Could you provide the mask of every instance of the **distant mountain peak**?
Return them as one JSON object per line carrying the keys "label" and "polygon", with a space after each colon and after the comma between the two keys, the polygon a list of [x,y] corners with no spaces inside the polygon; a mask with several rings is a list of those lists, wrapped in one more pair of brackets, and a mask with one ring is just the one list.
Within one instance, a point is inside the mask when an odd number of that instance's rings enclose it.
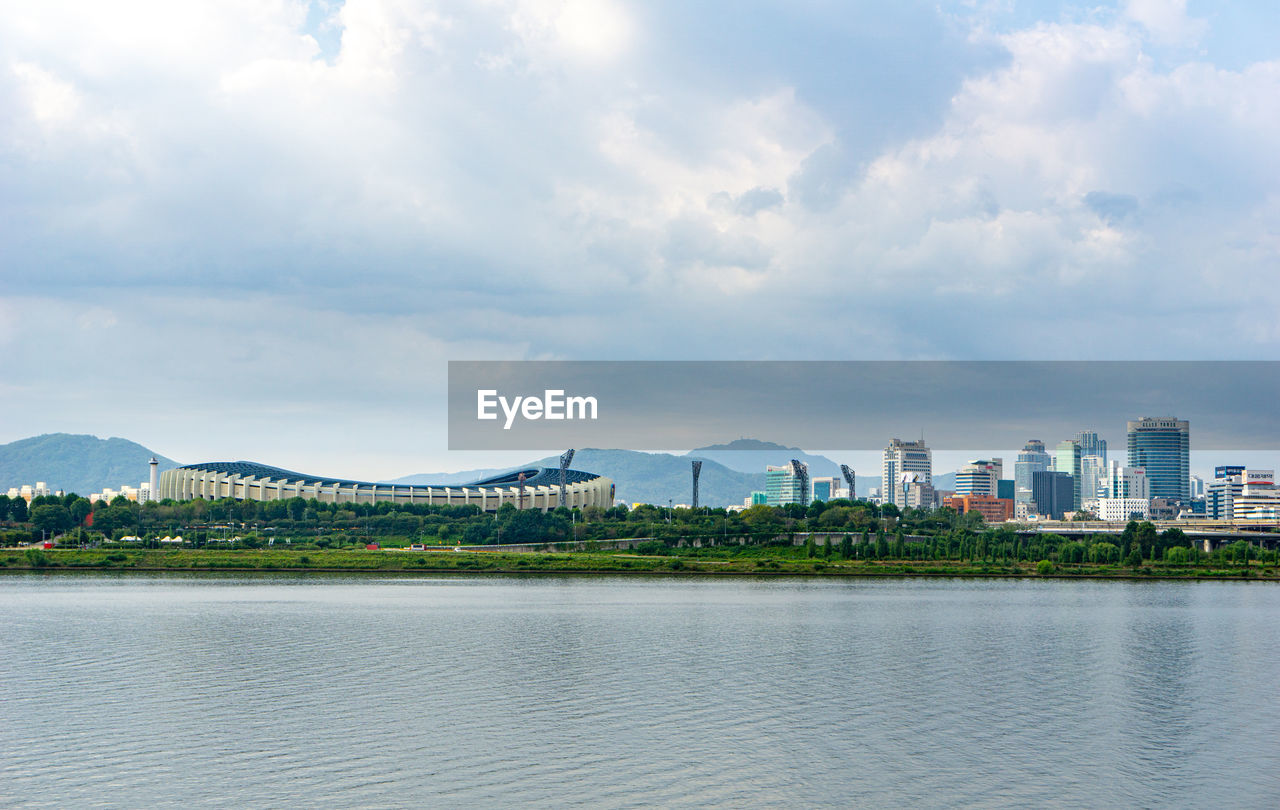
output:
{"label": "distant mountain peak", "polygon": [[712,445],[692,450],[686,455],[693,455],[704,452],[713,451],[777,451],[802,452],[799,448],[786,446],[775,443],[749,438],[738,438],[726,444]]}

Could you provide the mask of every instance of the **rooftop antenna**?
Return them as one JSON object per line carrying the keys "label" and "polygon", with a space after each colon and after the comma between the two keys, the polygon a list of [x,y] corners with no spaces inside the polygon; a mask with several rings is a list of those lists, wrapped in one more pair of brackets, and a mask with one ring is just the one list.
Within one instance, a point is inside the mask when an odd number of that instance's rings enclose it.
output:
{"label": "rooftop antenna", "polygon": [[693,486],[692,493],[692,509],[697,510],[699,503],[699,481],[702,465],[702,461],[695,459],[692,463],[692,482]]}
{"label": "rooftop antenna", "polygon": [[567,471],[574,455],[574,449],[569,449],[559,457],[559,496],[558,507],[566,507],[566,491]]}

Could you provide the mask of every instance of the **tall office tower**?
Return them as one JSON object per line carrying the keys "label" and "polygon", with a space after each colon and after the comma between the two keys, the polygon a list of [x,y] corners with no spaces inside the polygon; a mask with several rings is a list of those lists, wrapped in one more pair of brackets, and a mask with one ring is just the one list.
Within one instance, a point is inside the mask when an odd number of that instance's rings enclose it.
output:
{"label": "tall office tower", "polygon": [[1033,500],[1038,514],[1056,519],[1062,519],[1064,512],[1072,509],[1073,489],[1072,481],[1068,473],[1057,471],[1036,471],[1032,477]]}
{"label": "tall office tower", "polygon": [[1050,455],[1046,452],[1043,441],[1036,439],[1030,439],[1019,454],[1014,466],[1015,501],[1019,503],[1027,503],[1032,501],[1032,474],[1037,471],[1044,471],[1049,469],[1051,461]]}
{"label": "tall office tower", "polygon": [[1104,496],[1103,487],[1108,474],[1106,459],[1095,455],[1084,455],[1081,460],[1081,475],[1080,496],[1082,502],[1095,499]]}
{"label": "tall office tower", "polygon": [[771,506],[777,506],[789,504],[797,504],[808,505],[809,500],[808,478],[806,464],[793,462],[785,465],[766,467],[766,503]]}
{"label": "tall office tower", "polygon": [[1073,491],[1073,502],[1069,509],[1076,510],[1080,508],[1081,498],[1082,456],[1080,443],[1074,439],[1061,441],[1055,448],[1054,469],[1071,476]]}
{"label": "tall office tower", "polygon": [[1080,431],[1074,439],[1080,445],[1082,457],[1095,456],[1102,458],[1102,465],[1105,469],[1107,458],[1107,440],[1099,438],[1097,432]]}
{"label": "tall office tower", "polygon": [[926,446],[923,440],[905,442],[895,437],[883,451],[881,489],[883,503],[893,503],[901,509],[908,505],[901,483],[901,476],[905,473],[917,473],[917,483],[932,485],[931,466],[931,452]]}
{"label": "tall office tower", "polygon": [[984,459],[972,461],[958,470],[955,477],[955,492],[957,496],[975,496],[998,497],[999,482],[1002,477],[1003,463],[1001,457],[988,460]]}
{"label": "tall office tower", "polygon": [[1187,504],[1190,499],[1189,451],[1190,447],[1189,422],[1171,417],[1144,417],[1139,420],[1127,422],[1127,462],[1128,466],[1145,468],[1152,498],[1175,499]]}
{"label": "tall office tower", "polygon": [[1189,480],[1190,484],[1190,494],[1193,499],[1205,498],[1205,481],[1202,477],[1195,475],[1191,475]]}

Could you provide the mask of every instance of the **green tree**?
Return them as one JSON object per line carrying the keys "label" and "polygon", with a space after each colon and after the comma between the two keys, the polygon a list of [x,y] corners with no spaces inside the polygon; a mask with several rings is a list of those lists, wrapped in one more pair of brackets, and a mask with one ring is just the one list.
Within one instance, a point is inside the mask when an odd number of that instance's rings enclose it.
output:
{"label": "green tree", "polygon": [[73,524],[73,519],[71,513],[65,506],[45,504],[34,508],[31,515],[31,521],[35,529],[48,532],[52,535],[69,529]]}
{"label": "green tree", "polygon": [[1189,562],[1191,555],[1191,549],[1183,546],[1173,546],[1165,550],[1164,559],[1166,563],[1178,565],[1183,565]]}
{"label": "green tree", "polygon": [[1141,553],[1137,547],[1135,547],[1126,558],[1125,565],[1135,569],[1141,567],[1143,560]]}
{"label": "green tree", "polygon": [[1118,562],[1120,558],[1120,549],[1114,544],[1107,542],[1101,542],[1093,544],[1090,548],[1090,557],[1093,562],[1106,564]]}
{"label": "green tree", "polygon": [[77,496],[66,505],[70,512],[75,524],[81,524],[92,511],[92,504],[88,499]]}

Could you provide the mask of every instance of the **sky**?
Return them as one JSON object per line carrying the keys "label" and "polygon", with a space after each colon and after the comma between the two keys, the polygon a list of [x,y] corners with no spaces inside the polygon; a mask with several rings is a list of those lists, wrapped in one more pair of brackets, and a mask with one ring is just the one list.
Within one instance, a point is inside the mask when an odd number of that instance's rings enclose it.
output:
{"label": "sky", "polygon": [[444,424],[447,360],[1274,359],[1280,352],[1280,4],[1208,0],[1135,0],[1113,3],[987,1],[722,3],[490,0],[464,2],[237,0],[46,2],[0,4],[0,442],[57,431],[126,437],[183,462],[244,458],[318,473],[371,478],[519,463],[528,452],[449,452]]}

